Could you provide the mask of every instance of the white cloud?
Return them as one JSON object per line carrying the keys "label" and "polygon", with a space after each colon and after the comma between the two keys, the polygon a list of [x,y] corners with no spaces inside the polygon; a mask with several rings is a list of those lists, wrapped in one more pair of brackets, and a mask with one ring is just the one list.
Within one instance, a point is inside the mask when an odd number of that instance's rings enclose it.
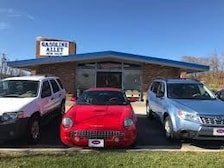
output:
{"label": "white cloud", "polygon": [[30,20],[34,20],[35,18],[30,14],[26,12],[22,11],[15,10],[11,8],[6,9],[4,8],[0,8],[0,16],[8,17],[13,18],[26,18]]}
{"label": "white cloud", "polygon": [[9,29],[10,25],[14,26],[13,25],[13,22],[16,18],[16,20],[25,19],[32,21],[36,20],[35,19],[31,14],[23,11],[19,11],[11,8],[0,8],[0,18],[4,19],[5,20],[0,20],[0,31],[3,31]]}
{"label": "white cloud", "polygon": [[9,24],[5,22],[0,22],[0,31],[5,30],[9,28]]}
{"label": "white cloud", "polygon": [[28,14],[27,13],[27,17],[31,20],[35,20],[35,19],[32,15]]}
{"label": "white cloud", "polygon": [[0,13],[12,13],[13,11],[13,9],[9,8],[8,9],[0,8]]}

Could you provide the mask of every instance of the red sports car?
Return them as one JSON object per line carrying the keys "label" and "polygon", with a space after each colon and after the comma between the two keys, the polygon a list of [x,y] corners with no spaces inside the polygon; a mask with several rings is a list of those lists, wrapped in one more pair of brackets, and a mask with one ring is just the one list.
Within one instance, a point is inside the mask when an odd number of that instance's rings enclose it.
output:
{"label": "red sports car", "polygon": [[113,88],[92,88],[83,92],[81,96],[77,99],[75,103],[63,116],[61,125],[60,130],[60,136],[62,143],[68,146],[98,147],[128,147],[133,145],[136,143],[137,131],[136,125],[137,121],[137,117],[133,110],[131,105],[124,93],[121,89]]}

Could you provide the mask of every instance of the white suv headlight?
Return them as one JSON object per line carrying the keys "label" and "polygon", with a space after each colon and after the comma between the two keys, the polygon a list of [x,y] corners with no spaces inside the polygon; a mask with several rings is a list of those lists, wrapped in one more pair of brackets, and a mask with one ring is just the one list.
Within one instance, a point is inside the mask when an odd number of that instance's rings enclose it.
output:
{"label": "white suv headlight", "polygon": [[197,114],[193,113],[191,113],[181,110],[178,111],[178,116],[183,119],[185,120],[197,122],[201,122],[200,118]]}
{"label": "white suv headlight", "polygon": [[70,117],[66,117],[62,119],[62,125],[67,128],[71,128],[73,124],[73,123],[72,119]]}
{"label": "white suv headlight", "polygon": [[24,116],[24,112],[5,112],[7,113],[3,113],[1,117],[1,121],[4,122],[9,121],[13,121],[19,118],[23,118]]}

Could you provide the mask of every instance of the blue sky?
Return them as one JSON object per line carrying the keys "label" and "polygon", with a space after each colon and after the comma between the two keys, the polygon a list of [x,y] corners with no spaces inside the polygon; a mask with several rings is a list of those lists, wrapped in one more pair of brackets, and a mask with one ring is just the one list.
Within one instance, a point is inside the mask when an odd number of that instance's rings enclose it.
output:
{"label": "blue sky", "polygon": [[66,40],[71,40],[77,42],[77,53],[85,53],[112,50],[116,51],[176,60],[181,60],[182,56],[206,57],[210,55],[215,51],[219,53],[224,52],[224,0],[65,0],[61,1],[51,0],[1,0],[0,11],[0,53],[6,53],[10,61],[18,60],[31,59],[35,58],[35,43],[36,37],[41,36]]}

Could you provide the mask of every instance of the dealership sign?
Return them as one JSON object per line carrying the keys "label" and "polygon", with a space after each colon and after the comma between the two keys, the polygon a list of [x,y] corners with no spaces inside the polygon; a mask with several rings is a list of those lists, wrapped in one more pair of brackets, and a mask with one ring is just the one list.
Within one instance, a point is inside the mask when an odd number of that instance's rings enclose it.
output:
{"label": "dealership sign", "polygon": [[40,41],[40,55],[45,56],[60,56],[69,55],[69,42],[63,41]]}

